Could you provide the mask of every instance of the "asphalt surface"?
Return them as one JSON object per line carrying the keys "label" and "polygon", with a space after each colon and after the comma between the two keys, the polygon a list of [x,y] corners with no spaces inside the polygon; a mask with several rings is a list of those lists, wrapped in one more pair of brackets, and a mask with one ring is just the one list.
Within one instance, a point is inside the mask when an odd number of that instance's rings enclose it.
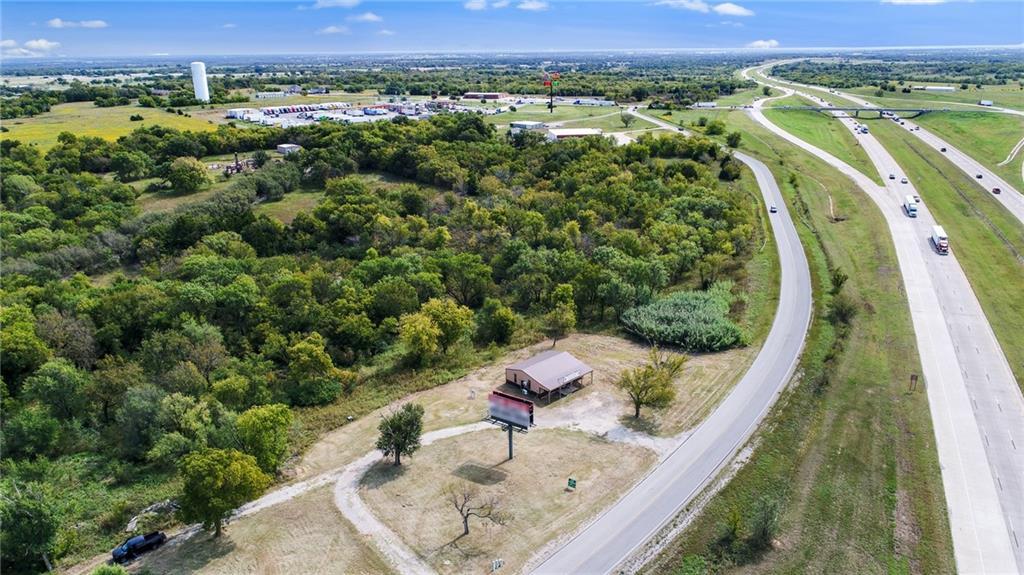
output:
{"label": "asphalt surface", "polygon": [[[888,179],[888,173],[901,174],[899,166],[872,134],[854,134],[887,184],[881,187],[844,162],[773,125],[759,110],[764,101],[756,103],[751,115],[769,130],[814,154],[854,180],[878,205],[890,229],[905,285],[931,411],[958,569],[961,573],[1019,573],[1024,565],[1024,398],[975,295],[956,258],[956,238],[950,238],[951,255],[937,255],[928,238],[935,221],[925,204],[918,204],[918,218],[908,218],[901,207],[906,195],[916,193],[912,182],[904,184]],[[841,121],[853,131],[855,120],[844,116]],[[793,91],[776,85],[776,90]]]}
{"label": "asphalt surface", "polygon": [[[603,574],[611,572],[653,536],[707,485],[749,438],[791,377],[800,354],[811,316],[812,298],[808,265],[795,228],[778,187],[769,169],[760,161],[737,152],[735,157],[747,164],[754,172],[766,204],[778,206],[778,213],[769,215],[778,248],[781,270],[780,299],[772,327],[763,346],[746,374],[712,414],[694,431],[692,435],[614,505],[571,540],[556,551],[533,571],[539,574]],[[644,116],[648,120],[674,131],[681,131],[677,126]]]}

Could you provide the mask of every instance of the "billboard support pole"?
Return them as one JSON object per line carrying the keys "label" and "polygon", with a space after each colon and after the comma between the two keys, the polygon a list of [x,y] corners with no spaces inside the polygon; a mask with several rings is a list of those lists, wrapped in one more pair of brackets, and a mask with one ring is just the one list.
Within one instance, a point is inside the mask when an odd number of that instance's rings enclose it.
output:
{"label": "billboard support pole", "polygon": [[513,460],[513,429],[510,424],[508,427],[508,460]]}

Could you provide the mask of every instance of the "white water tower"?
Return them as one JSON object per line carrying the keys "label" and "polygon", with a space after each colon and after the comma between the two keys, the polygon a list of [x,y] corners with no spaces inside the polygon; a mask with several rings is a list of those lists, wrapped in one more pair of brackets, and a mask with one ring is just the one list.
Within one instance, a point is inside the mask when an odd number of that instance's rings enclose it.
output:
{"label": "white water tower", "polygon": [[205,63],[196,61],[191,63],[191,72],[195,99],[201,102],[209,102],[210,100],[207,80]]}

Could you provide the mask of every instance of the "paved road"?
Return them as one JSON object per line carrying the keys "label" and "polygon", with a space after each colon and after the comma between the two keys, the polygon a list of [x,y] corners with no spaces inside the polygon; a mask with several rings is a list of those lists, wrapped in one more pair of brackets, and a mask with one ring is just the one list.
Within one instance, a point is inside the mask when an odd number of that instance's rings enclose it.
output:
{"label": "paved road", "polygon": [[[611,572],[656,533],[685,505],[707,485],[748,439],[791,377],[801,351],[811,315],[811,286],[808,265],[796,231],[777,185],[767,167],[755,159],[737,152],[736,157],[747,164],[754,172],[766,203],[776,205],[779,211],[770,218],[780,257],[781,273],[780,299],[773,325],[764,345],[748,371],[724,401],[694,432],[687,440],[613,506],[535,569],[537,574],[603,574]],[[648,120],[674,131],[681,131],[674,125],[644,116]]]}
{"label": "paved road", "polygon": [[[1024,398],[975,295],[954,254],[940,257],[926,240],[935,221],[925,205],[920,205],[918,218],[907,218],[900,207],[905,195],[915,193],[913,183],[903,184],[887,179],[889,173],[900,173],[898,164],[872,135],[855,134],[887,185],[879,186],[846,163],[775,126],[761,113],[759,101],[751,115],[770,130],[824,160],[854,180],[879,206],[892,234],[906,290],[928,394],[950,520],[958,569],[964,573],[1018,573],[1024,563]],[[853,131],[854,119],[845,117],[841,121]],[[951,239],[952,251],[956,251],[956,238]],[[786,93],[793,90],[775,85]]]}
{"label": "paved road", "polygon": [[[942,154],[987,192],[991,193],[993,188],[999,188],[1001,193],[993,196],[1019,221],[1024,225],[1024,196],[1012,185],[969,155],[959,150],[943,139],[910,120],[904,119],[903,128]],[[878,108],[875,104],[854,95],[832,89],[831,94],[866,108]],[[825,88],[811,86],[769,78],[773,81],[789,86],[808,88],[810,93],[802,92],[805,96],[822,103],[826,103],[812,91],[829,91]],[[981,179],[975,177],[979,174],[983,175]]]}

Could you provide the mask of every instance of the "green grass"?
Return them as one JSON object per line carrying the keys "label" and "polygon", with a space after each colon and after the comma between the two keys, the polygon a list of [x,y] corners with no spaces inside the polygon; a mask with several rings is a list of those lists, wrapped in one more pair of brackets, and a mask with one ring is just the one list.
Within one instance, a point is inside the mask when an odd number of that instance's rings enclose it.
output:
{"label": "green grass", "polygon": [[[801,374],[819,370],[836,340],[832,325],[823,320],[828,296],[828,264],[841,267],[850,277],[844,289],[861,305],[828,384],[818,394],[806,379],[788,391],[768,416],[751,459],[680,536],[644,571],[651,573],[678,573],[683,556],[706,553],[727,517],[736,509],[747,527],[754,505],[763,495],[780,501],[779,548],[768,552],[751,571],[767,573],[950,573],[955,571],[944,496],[926,396],[923,392],[906,393],[906,381],[918,363],[913,332],[892,243],[883,218],[870,200],[839,173],[785,141],[778,139],[742,114],[730,116],[731,123],[744,131],[744,148],[767,163],[782,187],[810,261],[815,292],[815,317],[801,363]],[[829,196],[846,219],[834,224],[829,218]],[[798,187],[788,183],[792,174]]]}
{"label": "green grass", "polygon": [[1024,227],[994,198],[936,151],[890,122],[876,130],[876,135],[914,182],[924,201],[937,220],[950,235],[952,247],[977,296],[1019,384],[1024,384],[1024,329],[1024,299],[1019,288],[1024,285],[1024,264],[1017,259],[1017,254],[1024,254]]}
{"label": "green grass", "polygon": [[[793,110],[765,110],[764,114],[771,121],[792,134],[828,152],[857,169],[878,183],[882,183],[879,174],[854,135],[839,121],[820,112]],[[800,104],[789,103],[792,98],[786,98],[772,103],[774,105],[808,105],[807,101],[800,97]]]}
{"label": "green grass", "polygon": [[[80,137],[98,137],[112,141],[141,127],[153,125],[160,125],[181,130],[203,131],[216,129],[216,125],[197,117],[187,117],[166,112],[162,109],[142,108],[135,106],[122,106],[106,108],[97,107],[91,102],[78,102],[53,106],[49,112],[30,118],[4,120],[3,125],[10,130],[3,134],[1,138],[19,140],[23,143],[37,145],[45,151],[57,144],[57,135],[66,130]],[[128,119],[135,114],[143,115],[144,120],[133,122]]]}
{"label": "green grass", "polygon": [[562,127],[569,128],[599,128],[606,132],[618,132],[639,130],[657,128],[654,124],[642,119],[637,118],[633,115],[634,121],[628,128],[624,126],[621,120],[620,114],[617,112],[612,115],[602,117],[600,116],[566,121]]}
{"label": "green grass", "polygon": [[716,101],[719,106],[739,106],[751,104],[757,96],[761,96],[761,87],[739,90],[730,95],[718,98]]}
{"label": "green grass", "polygon": [[876,87],[868,86],[846,89],[841,91],[861,96],[870,101],[878,103],[884,103],[890,100],[900,100],[941,107],[947,102],[967,104],[977,104],[979,100],[991,100],[996,106],[1024,110],[1024,92],[1017,83],[1002,85],[984,85],[980,90],[971,85],[968,90],[959,90],[959,83],[937,83],[907,82],[907,85],[923,85],[928,84],[958,87],[955,92],[928,92],[921,90],[913,90],[909,93],[901,93],[902,86],[897,86],[897,92],[885,92],[884,97],[875,97]]}
{"label": "green grass", "polygon": [[167,212],[183,205],[199,202],[210,198],[220,191],[227,189],[232,181],[219,174],[213,177],[213,183],[198,191],[190,194],[176,194],[168,190],[163,190],[152,192],[143,191],[151,183],[159,183],[160,179],[156,178],[138,181],[133,183],[136,188],[142,191],[141,195],[135,201],[142,214]]}
{"label": "green grass", "polygon": [[318,205],[325,195],[323,191],[304,191],[300,190],[285,195],[281,200],[274,202],[263,202],[256,207],[255,211],[273,217],[286,224],[290,224],[297,214],[302,211],[309,212]]}
{"label": "green grass", "polygon": [[1005,165],[999,165],[1024,135],[1024,118],[1007,114],[976,112],[927,113],[914,121],[947,141],[996,173],[1019,189],[1022,184],[1021,167],[1024,160],[1024,152],[1018,154],[1016,158]]}
{"label": "green grass", "polygon": [[[619,107],[601,107],[557,105],[553,112],[549,112],[546,105],[536,104],[516,105],[517,111],[485,116],[485,123],[506,125],[513,121],[523,120],[549,122],[559,122],[569,120],[577,120],[614,113],[613,119],[618,122]],[[582,127],[577,123],[572,123],[571,127]]]}

